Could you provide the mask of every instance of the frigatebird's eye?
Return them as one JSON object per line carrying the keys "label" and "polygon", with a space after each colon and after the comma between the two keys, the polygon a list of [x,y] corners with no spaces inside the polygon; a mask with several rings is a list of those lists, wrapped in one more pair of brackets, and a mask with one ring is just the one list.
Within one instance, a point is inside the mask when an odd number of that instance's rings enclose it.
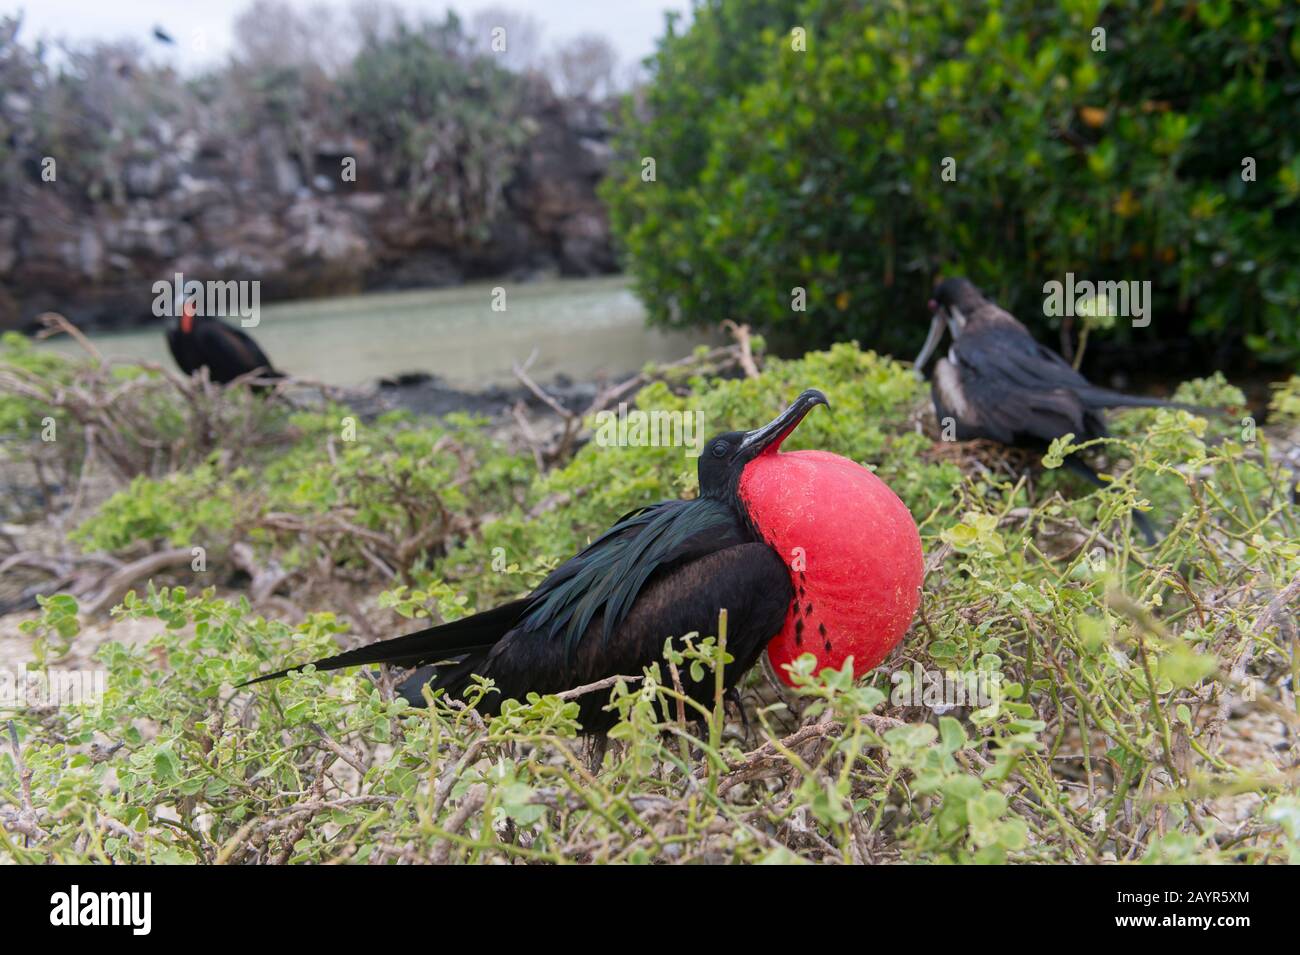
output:
{"label": "frigatebird's eye", "polygon": [[720,440],[715,442],[712,449],[713,456],[717,458],[721,458],[727,455],[730,449],[729,444],[725,441]]}

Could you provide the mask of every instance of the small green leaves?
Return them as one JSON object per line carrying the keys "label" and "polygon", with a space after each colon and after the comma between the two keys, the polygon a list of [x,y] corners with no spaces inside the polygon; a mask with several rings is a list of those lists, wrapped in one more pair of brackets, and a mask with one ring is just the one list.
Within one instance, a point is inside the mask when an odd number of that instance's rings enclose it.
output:
{"label": "small green leaves", "polygon": [[1182,644],[1175,644],[1168,652],[1161,656],[1157,670],[1158,676],[1169,681],[1174,687],[1184,688],[1196,685],[1218,670],[1218,660],[1212,656],[1198,653]]}
{"label": "small green leaves", "polygon": [[1050,612],[1055,605],[1054,601],[1024,581],[1013,582],[1007,592],[1008,602],[1016,604],[1035,613],[1046,614]]}
{"label": "small green leaves", "polygon": [[1075,450],[1073,442],[1075,435],[1070,432],[1053,440],[1042,458],[1042,463],[1045,468],[1051,469],[1060,468],[1063,464],[1065,458]]}
{"label": "small green leaves", "polygon": [[1005,546],[997,531],[998,521],[995,515],[968,511],[959,522],[941,532],[940,538],[960,553],[967,554],[980,554],[996,557],[1005,554]]}
{"label": "small green leaves", "polygon": [[18,627],[21,632],[34,638],[32,650],[36,665],[45,664],[47,657],[59,658],[66,654],[71,648],[74,640],[80,632],[81,626],[78,618],[79,606],[75,598],[67,594],[57,594],[52,596],[38,596],[37,600],[42,612],[37,619],[23,621]]}
{"label": "small green leaves", "polygon": [[967,744],[967,735],[960,722],[951,717],[945,716],[940,718],[939,724],[940,730],[940,737],[943,751],[950,754],[956,752]]}

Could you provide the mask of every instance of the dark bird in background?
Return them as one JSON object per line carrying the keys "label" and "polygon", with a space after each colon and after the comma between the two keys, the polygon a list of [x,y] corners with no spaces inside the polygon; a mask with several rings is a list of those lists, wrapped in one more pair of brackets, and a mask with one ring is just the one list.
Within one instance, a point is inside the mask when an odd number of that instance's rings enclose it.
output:
{"label": "dark bird in background", "polygon": [[258,344],[242,330],[228,325],[216,318],[197,315],[193,302],[185,301],[177,305],[177,315],[166,333],[169,348],[176,363],[185,374],[192,375],[206,365],[211,381],[226,384],[242,376],[257,371],[260,378],[283,378],[283,374],[275,369]]}
{"label": "dark bird in background", "polygon": [[[783,625],[795,593],[790,568],[757,529],[740,494],[742,472],[761,455],[775,454],[784,439],[814,406],[828,404],[822,392],[807,389],[774,421],[753,431],[724,433],[709,441],[698,460],[699,498],[663,502],[628,513],[585,549],[556,569],[528,596],[466,618],[360,648],[314,663],[319,671],[380,662],[418,669],[398,689],[411,704],[422,707],[425,684],[458,699],[475,674],[494,680],[496,689],[480,703],[480,709],[494,715],[504,699],[560,692],[617,675],[636,675],[656,661],[665,675],[664,640],[690,633],[716,634],[720,610],[727,609],[727,651],[734,659],[724,671],[726,689],[732,689]],[[592,692],[577,698],[583,730],[602,733],[615,723],[616,714],[602,711],[608,694]],[[683,691],[706,706],[712,705],[713,678],[695,684],[687,676]],[[251,682],[274,679],[289,673],[284,669]]]}
{"label": "dark bird in background", "polygon": [[[932,396],[938,419],[953,419],[957,441],[985,438],[1015,447],[1043,450],[1055,439],[1072,432],[1080,442],[1109,436],[1103,409],[1123,407],[1169,407],[1197,411],[1204,410],[1159,399],[1130,395],[1093,385],[1057,353],[1036,341],[1020,321],[982,295],[977,287],[964,278],[950,278],[939,284],[929,305],[933,315],[927,339],[913,366],[919,375],[948,330],[953,338],[947,357],[937,361],[932,378]],[[1064,465],[1096,486],[1106,486],[1095,471],[1076,455],[1069,455]],[[1133,519],[1149,543],[1156,540],[1148,519],[1138,511]]]}
{"label": "dark bird in background", "polygon": [[174,46],[175,40],[160,26],[154,26],[152,33],[153,37],[156,41]]}

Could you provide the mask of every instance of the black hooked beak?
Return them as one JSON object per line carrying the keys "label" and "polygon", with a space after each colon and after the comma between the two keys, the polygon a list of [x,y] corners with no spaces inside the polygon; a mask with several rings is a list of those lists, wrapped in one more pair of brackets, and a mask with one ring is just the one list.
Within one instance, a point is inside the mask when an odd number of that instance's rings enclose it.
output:
{"label": "black hooked beak", "polygon": [[766,425],[746,433],[740,444],[739,452],[743,458],[750,459],[769,450],[775,451],[779,448],[783,440],[794,430],[813,407],[820,405],[830,408],[828,400],[820,390],[808,389],[803,392],[775,419]]}

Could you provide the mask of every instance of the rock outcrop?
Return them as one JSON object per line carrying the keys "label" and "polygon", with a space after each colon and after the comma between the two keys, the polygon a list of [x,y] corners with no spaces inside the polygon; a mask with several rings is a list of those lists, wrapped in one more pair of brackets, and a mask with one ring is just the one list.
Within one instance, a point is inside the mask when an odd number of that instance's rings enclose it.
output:
{"label": "rock outcrop", "polygon": [[[564,100],[544,91],[531,96],[527,108],[532,133],[520,150],[503,194],[504,203],[481,240],[469,243],[428,211],[414,210],[401,190],[383,188],[371,143],[341,130],[315,140],[306,159],[283,131],[270,127],[234,141],[161,120],[149,124],[113,176],[114,187],[95,200],[62,171],[77,156],[58,156],[55,181],[46,181],[32,162],[0,188],[0,329],[29,327],[41,311],[56,309],[83,326],[115,326],[152,320],[153,282],[182,273],[186,279],[261,280],[262,302],[381,289],[442,286],[479,278],[602,274],[617,269],[608,222],[595,190],[610,161],[610,105]],[[23,96],[0,96],[0,130],[28,125]],[[344,181],[338,170],[348,156],[356,160],[356,181]]]}

